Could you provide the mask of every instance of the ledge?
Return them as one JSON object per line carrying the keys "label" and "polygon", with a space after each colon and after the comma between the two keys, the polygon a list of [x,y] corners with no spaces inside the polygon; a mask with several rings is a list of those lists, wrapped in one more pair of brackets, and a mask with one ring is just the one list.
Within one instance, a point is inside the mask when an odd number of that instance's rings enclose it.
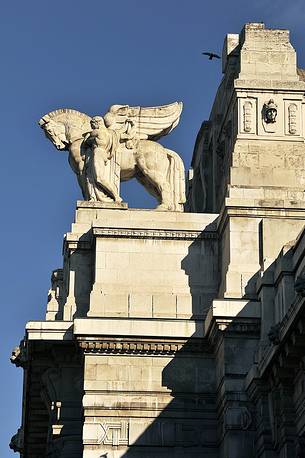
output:
{"label": "ledge", "polygon": [[301,92],[300,96],[302,96],[302,92],[304,91],[305,87],[304,81],[297,80],[297,74],[295,78],[296,79],[288,81],[286,80],[282,80],[268,79],[270,80],[262,79],[238,79],[234,80],[234,89],[251,90],[251,89],[255,92],[267,91],[271,90],[288,91],[295,92],[293,91]]}
{"label": "ledge", "polygon": [[28,340],[73,340],[73,322],[69,321],[31,321],[26,324],[26,331]]}
{"label": "ledge", "polygon": [[249,329],[251,321],[256,322],[260,320],[261,314],[259,301],[253,301],[241,299],[230,299],[226,300],[223,299],[219,300],[214,300],[212,305],[207,314],[204,325],[206,337],[208,335],[214,323],[219,323],[219,330],[225,330],[230,326],[232,322],[245,321],[244,331],[247,332],[247,323],[249,323]]}
{"label": "ledge", "polygon": [[127,210],[129,205],[125,202],[118,203],[114,202],[109,202],[89,201],[82,201],[78,200],[76,206],[77,210],[78,208],[95,209],[102,209],[123,210]]}
{"label": "ledge", "polygon": [[110,336],[144,337],[169,338],[182,338],[186,339],[192,337],[203,338],[203,321],[171,319],[156,319],[150,318],[146,319],[140,318],[89,318],[80,318],[74,320],[74,336],[100,336],[98,335]]}

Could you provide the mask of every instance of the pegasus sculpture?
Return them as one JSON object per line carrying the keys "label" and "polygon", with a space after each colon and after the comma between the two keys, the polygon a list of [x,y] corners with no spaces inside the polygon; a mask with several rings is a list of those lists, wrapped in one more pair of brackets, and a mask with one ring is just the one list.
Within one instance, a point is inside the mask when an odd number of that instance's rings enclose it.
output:
{"label": "pegasus sculpture", "polygon": [[45,115],[38,121],[47,136],[58,150],[67,150],[69,154],[69,164],[76,175],[85,200],[105,202],[121,203],[120,190],[120,181],[125,181],[135,177],[159,202],[157,210],[170,211],[183,211],[183,205],[185,201],[185,183],[184,166],[182,160],[177,153],[160,145],[157,140],[171,132],[178,124],[183,106],[181,102],[176,102],[171,104],[157,107],[131,107],[127,105],[113,105],[105,115],[92,117],[72,109],[61,109],[53,111]]}

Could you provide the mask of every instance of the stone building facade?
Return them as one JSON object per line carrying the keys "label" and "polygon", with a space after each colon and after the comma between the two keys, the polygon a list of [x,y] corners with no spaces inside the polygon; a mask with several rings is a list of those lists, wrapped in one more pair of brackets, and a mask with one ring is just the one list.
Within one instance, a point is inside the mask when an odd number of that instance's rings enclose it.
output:
{"label": "stone building facade", "polygon": [[112,209],[95,202],[77,202],[75,223],[64,238],[64,267],[53,272],[45,321],[27,323],[25,340],[13,351],[12,362],[24,369],[23,413],[21,428],[12,439],[11,447],[25,458],[57,457],[66,458],[154,458],[158,457],[177,458],[295,458],[305,457],[305,232],[305,71],[297,68],[295,51],[290,43],[288,30],[268,30],[264,25],[251,23],[245,26],[239,35],[228,34],[225,40],[222,59],[224,77],[218,89],[209,120],[204,122],[197,136],[189,179],[186,212],[158,212],[121,208]]}

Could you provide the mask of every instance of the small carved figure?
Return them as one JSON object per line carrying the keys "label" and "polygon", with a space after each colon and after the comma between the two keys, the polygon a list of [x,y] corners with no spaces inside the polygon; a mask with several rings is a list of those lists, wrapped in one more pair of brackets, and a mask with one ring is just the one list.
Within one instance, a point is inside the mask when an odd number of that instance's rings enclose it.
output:
{"label": "small carved figure", "polygon": [[269,341],[274,345],[278,345],[280,342],[280,324],[278,323],[277,325],[271,326],[269,331],[268,334]]}
{"label": "small carved figure", "polygon": [[295,282],[295,289],[296,293],[303,297],[305,297],[305,277],[302,275],[298,277],[297,278]]}
{"label": "small carved figure", "polygon": [[23,453],[24,445],[24,432],[22,428],[19,428],[14,436],[12,436],[9,446],[11,450],[12,449],[15,452]]}
{"label": "small carved figure", "polygon": [[11,363],[15,364],[17,368],[18,367],[25,367],[27,363],[27,355],[26,344],[24,340],[21,340],[19,346],[16,346],[12,351],[12,353],[10,359]]}
{"label": "small carved figure", "polygon": [[277,106],[272,98],[271,100],[270,98],[269,102],[264,104],[264,114],[265,122],[268,123],[274,123],[276,122],[277,112]]}
{"label": "small carved figure", "polygon": [[302,436],[297,438],[296,451],[296,458],[305,458],[305,437]]}
{"label": "small carved figure", "polygon": [[106,165],[108,160],[112,159],[111,145],[112,139],[107,128],[105,126],[104,119],[100,116],[96,116],[91,119],[90,123],[92,130],[89,134],[89,136],[86,140],[86,144],[90,147],[91,146],[93,150],[95,155],[100,155]]}
{"label": "small carved figure", "polygon": [[46,135],[59,150],[69,150],[69,161],[71,168],[75,172],[85,200],[120,203],[119,188],[120,180],[125,181],[135,177],[159,202],[158,210],[182,211],[185,200],[184,164],[178,154],[158,144],[156,140],[172,131],[179,122],[182,109],[182,103],[176,103],[158,107],[130,107],[126,105],[112,105],[104,117],[98,116],[91,118],[85,114],[71,109],[64,109],[53,111],[42,117],[39,123]]}

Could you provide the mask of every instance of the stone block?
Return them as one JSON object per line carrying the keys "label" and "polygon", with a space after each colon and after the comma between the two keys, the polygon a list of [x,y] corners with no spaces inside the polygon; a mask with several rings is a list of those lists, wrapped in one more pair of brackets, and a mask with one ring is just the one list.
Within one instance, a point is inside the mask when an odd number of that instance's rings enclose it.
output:
{"label": "stone block", "polygon": [[164,317],[171,318],[176,317],[177,312],[176,309],[176,295],[172,294],[157,294],[153,295],[153,317]]}
{"label": "stone block", "polygon": [[206,310],[203,304],[203,299],[202,294],[193,292],[195,293],[192,293],[192,317],[196,319],[200,318],[202,319],[203,318],[206,311]]}
{"label": "stone block", "polygon": [[180,319],[153,320],[146,318],[125,318],[113,320],[110,318],[78,318],[74,319],[74,336],[84,335],[93,336],[100,335],[119,336],[129,336],[142,337],[146,336],[147,338],[156,337],[188,338],[192,336],[197,337],[202,337],[203,334],[201,328],[196,325],[196,321],[190,319],[186,320]]}
{"label": "stone block", "polygon": [[176,298],[177,310],[177,318],[187,318],[191,317],[193,313],[192,304],[192,298],[191,294],[177,294]]}
{"label": "stone block", "polygon": [[248,152],[245,154],[240,153],[239,157],[238,166],[243,167],[251,167],[249,168],[258,167],[259,165],[259,156],[258,152]]}
{"label": "stone block", "polygon": [[128,315],[128,294],[115,294],[109,295],[111,294],[107,295],[103,295],[102,297],[102,301],[104,310],[104,315],[105,317],[109,316],[114,317],[123,316],[127,317]]}
{"label": "stone block", "polygon": [[270,154],[270,151],[265,151],[259,155],[259,167],[263,168],[264,167],[272,168],[279,168],[284,169],[285,167],[285,157],[283,152],[281,152]]}
{"label": "stone block", "polygon": [[96,289],[92,291],[90,299],[90,306],[88,316],[104,317],[113,317],[128,316],[129,302],[128,293],[115,294],[117,293],[104,294],[101,290]]}
{"label": "stone block", "polygon": [[129,316],[132,317],[152,317],[152,295],[150,294],[131,293],[129,296]]}
{"label": "stone block", "polygon": [[120,270],[128,269],[130,264],[130,254],[128,253],[114,252],[111,253],[107,252],[105,254],[105,261],[106,269],[111,271],[114,270]]}
{"label": "stone block", "polygon": [[236,232],[240,234],[241,233],[248,232],[257,233],[258,231],[258,227],[260,220],[260,218],[246,217],[237,217],[239,216],[232,218],[230,221],[229,228],[230,232]]}
{"label": "stone block", "polygon": [[106,269],[106,254],[103,252],[96,252],[95,261],[95,265],[96,269]]}
{"label": "stone block", "polygon": [[90,380],[96,380],[97,374],[97,365],[99,364],[91,364],[87,363],[85,367],[85,379]]}

